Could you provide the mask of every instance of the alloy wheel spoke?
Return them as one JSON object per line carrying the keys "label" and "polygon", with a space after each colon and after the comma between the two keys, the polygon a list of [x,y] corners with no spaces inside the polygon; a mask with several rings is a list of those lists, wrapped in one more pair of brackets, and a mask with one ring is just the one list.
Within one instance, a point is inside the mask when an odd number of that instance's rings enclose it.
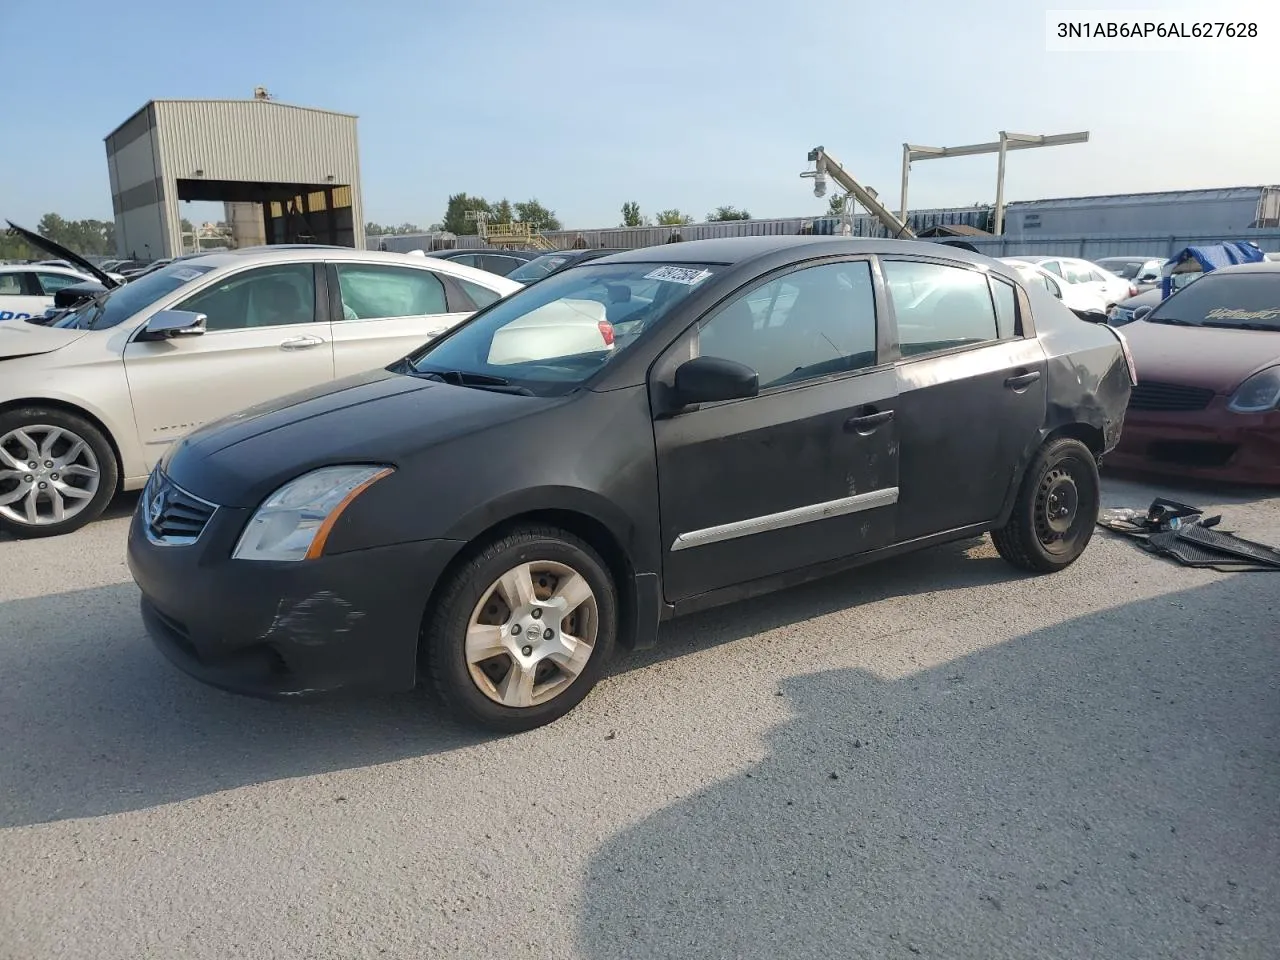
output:
{"label": "alloy wheel spoke", "polygon": [[47,491],[52,506],[53,522],[60,522],[66,519],[65,499],[55,485],[50,487]]}
{"label": "alloy wheel spoke", "polygon": [[64,476],[76,476],[96,478],[100,474],[96,468],[84,465],[72,464],[62,468],[60,473]]}
{"label": "alloy wheel spoke", "polygon": [[37,498],[39,493],[33,485],[29,490],[24,502],[24,512],[27,522],[33,525],[37,523],[39,519]]}
{"label": "alloy wheel spoke", "polygon": [[513,614],[519,609],[526,608],[533,604],[535,598],[530,564],[525,563],[514,568],[502,576],[497,585],[497,589]]}
{"label": "alloy wheel spoke", "polygon": [[577,571],[562,577],[549,603],[555,604],[558,600],[563,606],[560,612],[561,617],[566,617],[582,604],[593,596],[592,590],[584,577]]}
{"label": "alloy wheel spoke", "polygon": [[60,501],[63,497],[78,501],[92,499],[96,491],[72,486],[61,481],[53,481],[50,486],[51,494],[56,493]]}
{"label": "alloy wheel spoke", "polygon": [[466,661],[470,664],[475,664],[509,652],[503,641],[505,629],[498,625],[473,624],[468,628],[465,644]]}
{"label": "alloy wheel spoke", "polygon": [[534,678],[535,674],[533,666],[525,667],[516,659],[512,658],[510,667],[503,681],[500,693],[503,702],[506,706],[518,708],[532,706],[533,700]]}
{"label": "alloy wheel spoke", "polygon": [[64,470],[69,469],[84,451],[86,447],[85,441],[76,437],[71,445],[65,453],[56,461],[59,467],[63,468]]}
{"label": "alloy wheel spoke", "polygon": [[0,493],[0,506],[8,506],[18,502],[28,495],[32,490],[33,485],[29,483],[20,483],[15,489],[5,493]]}
{"label": "alloy wheel spoke", "polygon": [[29,471],[18,468],[13,469],[0,469],[0,482],[13,479],[21,480],[25,476],[29,475]]}
{"label": "alloy wheel spoke", "polygon": [[585,668],[592,653],[592,646],[583,640],[566,634],[561,634],[561,644],[566,648],[565,652],[558,651],[550,654],[550,658],[563,670],[571,676],[577,677]]}
{"label": "alloy wheel spoke", "polygon": [[19,429],[12,432],[10,436],[24,447],[30,459],[34,460],[39,457],[39,447],[25,429]]}
{"label": "alloy wheel spoke", "polygon": [[0,445],[0,464],[12,470],[21,471],[25,470],[27,466],[26,462],[21,461],[6,449]]}
{"label": "alloy wheel spoke", "polygon": [[51,458],[53,448],[64,434],[63,429],[52,427],[47,430],[43,439],[39,445],[39,456],[42,458]]}

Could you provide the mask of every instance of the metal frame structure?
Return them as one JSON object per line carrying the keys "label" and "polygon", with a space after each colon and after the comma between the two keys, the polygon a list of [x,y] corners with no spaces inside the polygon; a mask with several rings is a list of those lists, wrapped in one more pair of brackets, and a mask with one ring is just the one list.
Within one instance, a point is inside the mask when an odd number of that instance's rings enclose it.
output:
{"label": "metal frame structure", "polygon": [[997,153],[999,155],[993,233],[997,235],[1002,234],[1004,222],[1004,187],[1007,151],[1089,142],[1089,132],[1085,131],[1054,135],[1029,135],[1000,131],[998,140],[993,142],[941,148],[914,145],[909,143],[903,143],[902,175],[900,205],[900,219],[905,222],[908,215],[908,183],[911,162],[918,160]]}

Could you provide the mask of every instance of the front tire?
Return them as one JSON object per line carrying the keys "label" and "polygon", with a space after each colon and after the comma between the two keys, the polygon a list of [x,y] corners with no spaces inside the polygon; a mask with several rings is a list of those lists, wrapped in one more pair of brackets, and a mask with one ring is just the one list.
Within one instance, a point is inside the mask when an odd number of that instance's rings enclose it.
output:
{"label": "front tire", "polygon": [[1032,460],[1022,481],[1012,513],[1004,526],[990,532],[999,555],[1015,567],[1037,573],[1057,572],[1072,564],[1083,552],[1092,537],[1100,507],[1100,485],[1097,462],[1093,454],[1085,444],[1072,438],[1059,438],[1044,445]]}
{"label": "front tire", "polygon": [[423,642],[428,670],[436,688],[451,710],[474,723],[506,734],[531,729],[559,720],[585,698],[600,678],[615,646],[618,630],[618,592],[606,565],[590,545],[562,529],[541,525],[518,528],[476,550],[448,579],[428,615]]}
{"label": "front tire", "polygon": [[26,407],[0,413],[0,530],[19,538],[51,537],[73,532],[101,515],[117,491],[119,472],[113,448],[99,429],[84,418],[62,410],[40,407]]}

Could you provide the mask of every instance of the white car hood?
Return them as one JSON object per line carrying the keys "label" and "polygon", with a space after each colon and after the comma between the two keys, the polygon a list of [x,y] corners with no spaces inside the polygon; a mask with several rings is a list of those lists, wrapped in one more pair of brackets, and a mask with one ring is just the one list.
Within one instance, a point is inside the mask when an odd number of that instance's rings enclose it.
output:
{"label": "white car hood", "polygon": [[21,321],[10,321],[0,325],[0,360],[48,353],[66,346],[84,337],[88,331],[77,329],[70,329],[46,327]]}

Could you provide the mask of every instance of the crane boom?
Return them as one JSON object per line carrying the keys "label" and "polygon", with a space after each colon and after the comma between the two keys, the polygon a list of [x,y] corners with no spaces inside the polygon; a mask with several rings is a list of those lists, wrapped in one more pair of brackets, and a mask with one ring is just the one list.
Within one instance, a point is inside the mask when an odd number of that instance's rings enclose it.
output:
{"label": "crane boom", "polygon": [[825,152],[821,145],[809,151],[808,160],[816,165],[814,171],[800,174],[815,179],[815,194],[820,197],[825,193],[825,183],[827,176],[846,192],[850,194],[884,225],[891,237],[899,239],[917,239],[910,227],[880,203],[873,192],[864,187],[849,174],[838,161]]}

